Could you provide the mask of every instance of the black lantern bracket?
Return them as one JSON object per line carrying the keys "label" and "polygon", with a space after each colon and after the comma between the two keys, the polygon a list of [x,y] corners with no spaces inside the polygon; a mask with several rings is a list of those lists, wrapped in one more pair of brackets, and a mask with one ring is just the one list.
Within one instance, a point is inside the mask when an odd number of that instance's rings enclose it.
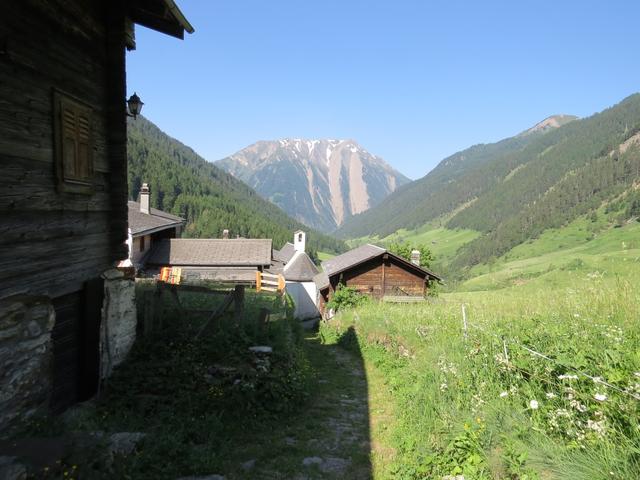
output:
{"label": "black lantern bracket", "polygon": [[144,104],[138,95],[134,91],[134,94],[130,96],[127,102],[128,109],[127,116],[135,118],[141,113],[142,108]]}

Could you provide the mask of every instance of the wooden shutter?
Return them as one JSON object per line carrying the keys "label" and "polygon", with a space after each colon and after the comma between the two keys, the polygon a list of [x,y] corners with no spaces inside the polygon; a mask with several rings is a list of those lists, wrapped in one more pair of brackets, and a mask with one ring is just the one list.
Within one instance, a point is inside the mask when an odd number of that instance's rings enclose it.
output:
{"label": "wooden shutter", "polygon": [[93,185],[93,169],[92,114],[92,109],[87,105],[59,91],[54,91],[54,126],[56,161],[56,168],[59,190],[66,192],[91,194],[94,190]]}

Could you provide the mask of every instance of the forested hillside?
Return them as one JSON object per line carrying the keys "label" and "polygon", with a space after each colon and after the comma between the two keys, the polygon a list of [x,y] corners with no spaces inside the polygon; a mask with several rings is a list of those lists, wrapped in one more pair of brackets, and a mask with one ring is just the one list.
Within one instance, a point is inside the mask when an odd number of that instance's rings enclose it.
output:
{"label": "forested hillside", "polygon": [[237,235],[256,238],[272,238],[277,249],[291,239],[294,231],[300,228],[308,231],[308,247],[312,254],[317,250],[337,252],[345,249],[342,242],[309,229],[288,216],[276,206],[262,199],[254,190],[196,154],[193,150],[167,135],[142,116],[128,122],[128,170],[129,198],[136,200],[143,181],[151,185],[151,202],[153,207],[182,216],[187,219],[186,236],[220,238],[223,229],[229,229],[232,236]]}
{"label": "forested hillside", "polygon": [[452,265],[455,271],[499,256],[528,239],[535,238],[546,229],[559,227],[607,202],[618,211],[620,221],[637,216],[638,192],[634,184],[640,176],[640,94],[635,94],[609,109],[585,119],[570,122],[556,128],[541,130],[510,138],[494,144],[476,146],[447,158],[425,177],[397,191],[379,206],[353,219],[340,230],[340,235],[354,237],[373,234],[385,236],[401,228],[414,228],[436,219],[449,229],[468,229],[483,233],[459,251]]}
{"label": "forested hillside", "polygon": [[500,179],[500,170],[508,169],[513,162],[512,157],[516,157],[529,144],[544,133],[544,131],[534,131],[489,144],[479,144],[456,153],[444,159],[426,176],[400,188],[376,207],[360,215],[353,216],[338,232],[339,236],[347,238],[374,234],[385,236],[402,228],[409,229],[418,227],[434,219],[452,212],[457,208],[492,188]]}

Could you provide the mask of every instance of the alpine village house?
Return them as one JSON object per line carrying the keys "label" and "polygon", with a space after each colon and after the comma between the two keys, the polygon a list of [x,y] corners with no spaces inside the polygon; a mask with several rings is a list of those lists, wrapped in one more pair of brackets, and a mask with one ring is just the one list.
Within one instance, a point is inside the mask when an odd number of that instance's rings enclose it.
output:
{"label": "alpine village house", "polygon": [[[124,355],[135,339],[135,310],[133,327],[126,321],[133,304],[133,282],[113,267],[127,258],[127,122],[125,52],[135,48],[135,23],[180,39],[194,30],[172,0],[24,0],[3,2],[0,23],[0,203],[1,214],[0,295],[0,429],[35,412],[47,410],[60,411],[95,394],[99,382]],[[107,363],[99,358],[107,344],[110,349]],[[105,324],[109,324],[109,342],[105,342]]]}
{"label": "alpine village house", "polygon": [[420,251],[413,250],[410,262],[384,248],[367,244],[322,262],[323,271],[314,277],[319,293],[318,305],[321,312],[326,315],[326,305],[340,285],[354,288],[359,292],[381,300],[394,301],[419,301],[424,299],[431,282],[442,280],[438,275],[420,266]]}
{"label": "alpine village house", "polygon": [[128,201],[128,233],[127,242],[129,253],[129,261],[123,265],[134,267],[136,271],[144,267],[151,254],[152,248],[164,239],[179,238],[185,223],[185,219],[175,215],[150,207],[150,200],[151,192],[148,184],[144,183],[140,191],[139,202]]}

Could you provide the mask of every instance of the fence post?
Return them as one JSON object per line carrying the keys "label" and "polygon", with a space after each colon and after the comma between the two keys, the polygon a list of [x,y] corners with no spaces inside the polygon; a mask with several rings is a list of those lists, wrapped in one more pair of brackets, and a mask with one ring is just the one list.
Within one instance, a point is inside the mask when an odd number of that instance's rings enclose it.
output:
{"label": "fence post", "polygon": [[464,302],[461,306],[462,311],[463,325],[463,333],[465,341],[466,341],[468,336],[467,329],[467,325],[466,310]]}

